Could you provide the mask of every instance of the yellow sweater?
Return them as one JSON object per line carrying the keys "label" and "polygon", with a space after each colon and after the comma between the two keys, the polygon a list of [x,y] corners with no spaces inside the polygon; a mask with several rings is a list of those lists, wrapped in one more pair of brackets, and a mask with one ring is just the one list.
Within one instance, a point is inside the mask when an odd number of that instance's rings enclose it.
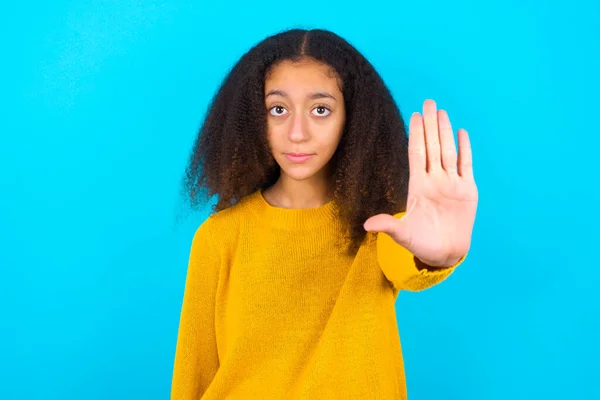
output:
{"label": "yellow sweater", "polygon": [[288,209],[271,206],[259,190],[227,209],[210,216],[198,229],[193,238],[183,299],[172,380],[171,398],[176,400],[199,399],[405,399],[407,395],[404,368],[395,310],[395,301],[399,290],[420,291],[441,282],[463,261],[464,257],[453,267],[434,270],[418,270],[410,253],[393,241],[389,235],[368,233],[368,238],[355,257],[345,255],[341,223],[335,218],[334,201],[312,209]]}

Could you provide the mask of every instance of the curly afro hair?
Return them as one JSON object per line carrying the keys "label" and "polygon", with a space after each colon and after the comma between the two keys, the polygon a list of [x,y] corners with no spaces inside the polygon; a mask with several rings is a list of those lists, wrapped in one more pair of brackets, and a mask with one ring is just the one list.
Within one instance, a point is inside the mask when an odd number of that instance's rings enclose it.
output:
{"label": "curly afro hair", "polygon": [[347,41],[331,31],[319,29],[290,29],[266,38],[246,52],[227,74],[209,105],[206,116],[193,146],[183,181],[182,192],[193,207],[216,194],[219,200],[213,207],[214,213],[230,207],[244,197],[260,189],[265,190],[276,182],[279,176],[280,168],[273,158],[267,137],[267,112],[264,97],[265,78],[273,66],[282,61],[314,60],[332,68],[341,83],[346,113],[346,120],[340,143],[330,162],[332,169],[331,182],[334,202],[339,217],[345,226],[349,244],[348,251],[354,255],[368,234],[362,226],[369,217],[382,213],[393,214],[405,211],[409,178],[408,155],[408,139],[404,120],[388,88],[370,62]]}

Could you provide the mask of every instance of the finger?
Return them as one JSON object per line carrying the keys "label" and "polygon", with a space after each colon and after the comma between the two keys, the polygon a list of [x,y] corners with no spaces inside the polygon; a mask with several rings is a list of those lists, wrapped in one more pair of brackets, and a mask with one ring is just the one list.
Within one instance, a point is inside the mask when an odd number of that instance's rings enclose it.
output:
{"label": "finger", "polygon": [[395,216],[388,214],[379,214],[369,218],[363,225],[366,231],[373,232],[382,232],[391,236],[393,240],[399,244],[404,245],[410,244],[411,237],[410,232],[406,225],[402,220],[402,218],[396,218]]}
{"label": "finger", "polygon": [[411,116],[409,128],[409,140],[408,147],[410,175],[418,175],[426,173],[426,154],[424,133],[423,120],[419,113],[415,112]]}
{"label": "finger", "polygon": [[426,100],[423,107],[424,125],[427,156],[427,171],[434,171],[441,169],[440,155],[441,153],[440,148],[438,126],[436,107],[436,103],[432,100]]}
{"label": "finger", "polygon": [[460,176],[466,179],[470,180],[474,180],[472,164],[472,152],[470,140],[467,131],[463,129],[459,129],[458,134],[459,149],[458,160],[458,172]]}
{"label": "finger", "polygon": [[450,121],[447,112],[444,110],[438,110],[438,121],[439,125],[441,154],[442,166],[447,173],[451,174],[457,174],[457,154],[456,145]]}

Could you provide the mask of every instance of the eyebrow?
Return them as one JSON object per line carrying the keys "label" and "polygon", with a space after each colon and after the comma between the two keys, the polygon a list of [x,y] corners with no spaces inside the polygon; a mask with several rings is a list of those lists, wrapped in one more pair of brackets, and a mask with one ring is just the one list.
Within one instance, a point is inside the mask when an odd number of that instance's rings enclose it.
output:
{"label": "eyebrow", "polygon": [[[314,92],[310,93],[308,97],[309,99],[313,99],[330,98],[336,101],[338,100],[332,95],[326,92],[320,91],[317,92]],[[288,96],[286,92],[281,90],[271,90],[266,94],[265,98],[266,98],[271,95],[278,95],[284,97],[288,97]]]}

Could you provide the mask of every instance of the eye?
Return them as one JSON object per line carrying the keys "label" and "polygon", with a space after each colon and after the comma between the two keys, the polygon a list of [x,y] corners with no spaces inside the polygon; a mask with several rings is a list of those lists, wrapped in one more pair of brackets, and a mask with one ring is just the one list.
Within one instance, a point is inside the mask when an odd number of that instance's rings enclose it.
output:
{"label": "eye", "polygon": [[[283,106],[277,105],[270,108],[269,111],[270,114],[275,116],[279,116],[283,115],[282,113],[285,109]],[[275,112],[277,113],[273,113],[273,110],[277,111]]]}
{"label": "eye", "polygon": [[322,117],[328,116],[331,112],[331,111],[328,106],[322,105],[318,105],[313,111],[317,110],[317,114],[312,114],[315,115]]}
{"label": "eye", "polygon": [[[331,112],[330,108],[327,106],[323,105],[319,105],[313,109],[313,113],[316,109],[316,113],[312,114],[320,117],[323,117],[328,116]],[[284,111],[286,111],[285,107],[279,105],[275,105],[269,109],[269,113],[274,116],[281,116],[285,114]]]}

